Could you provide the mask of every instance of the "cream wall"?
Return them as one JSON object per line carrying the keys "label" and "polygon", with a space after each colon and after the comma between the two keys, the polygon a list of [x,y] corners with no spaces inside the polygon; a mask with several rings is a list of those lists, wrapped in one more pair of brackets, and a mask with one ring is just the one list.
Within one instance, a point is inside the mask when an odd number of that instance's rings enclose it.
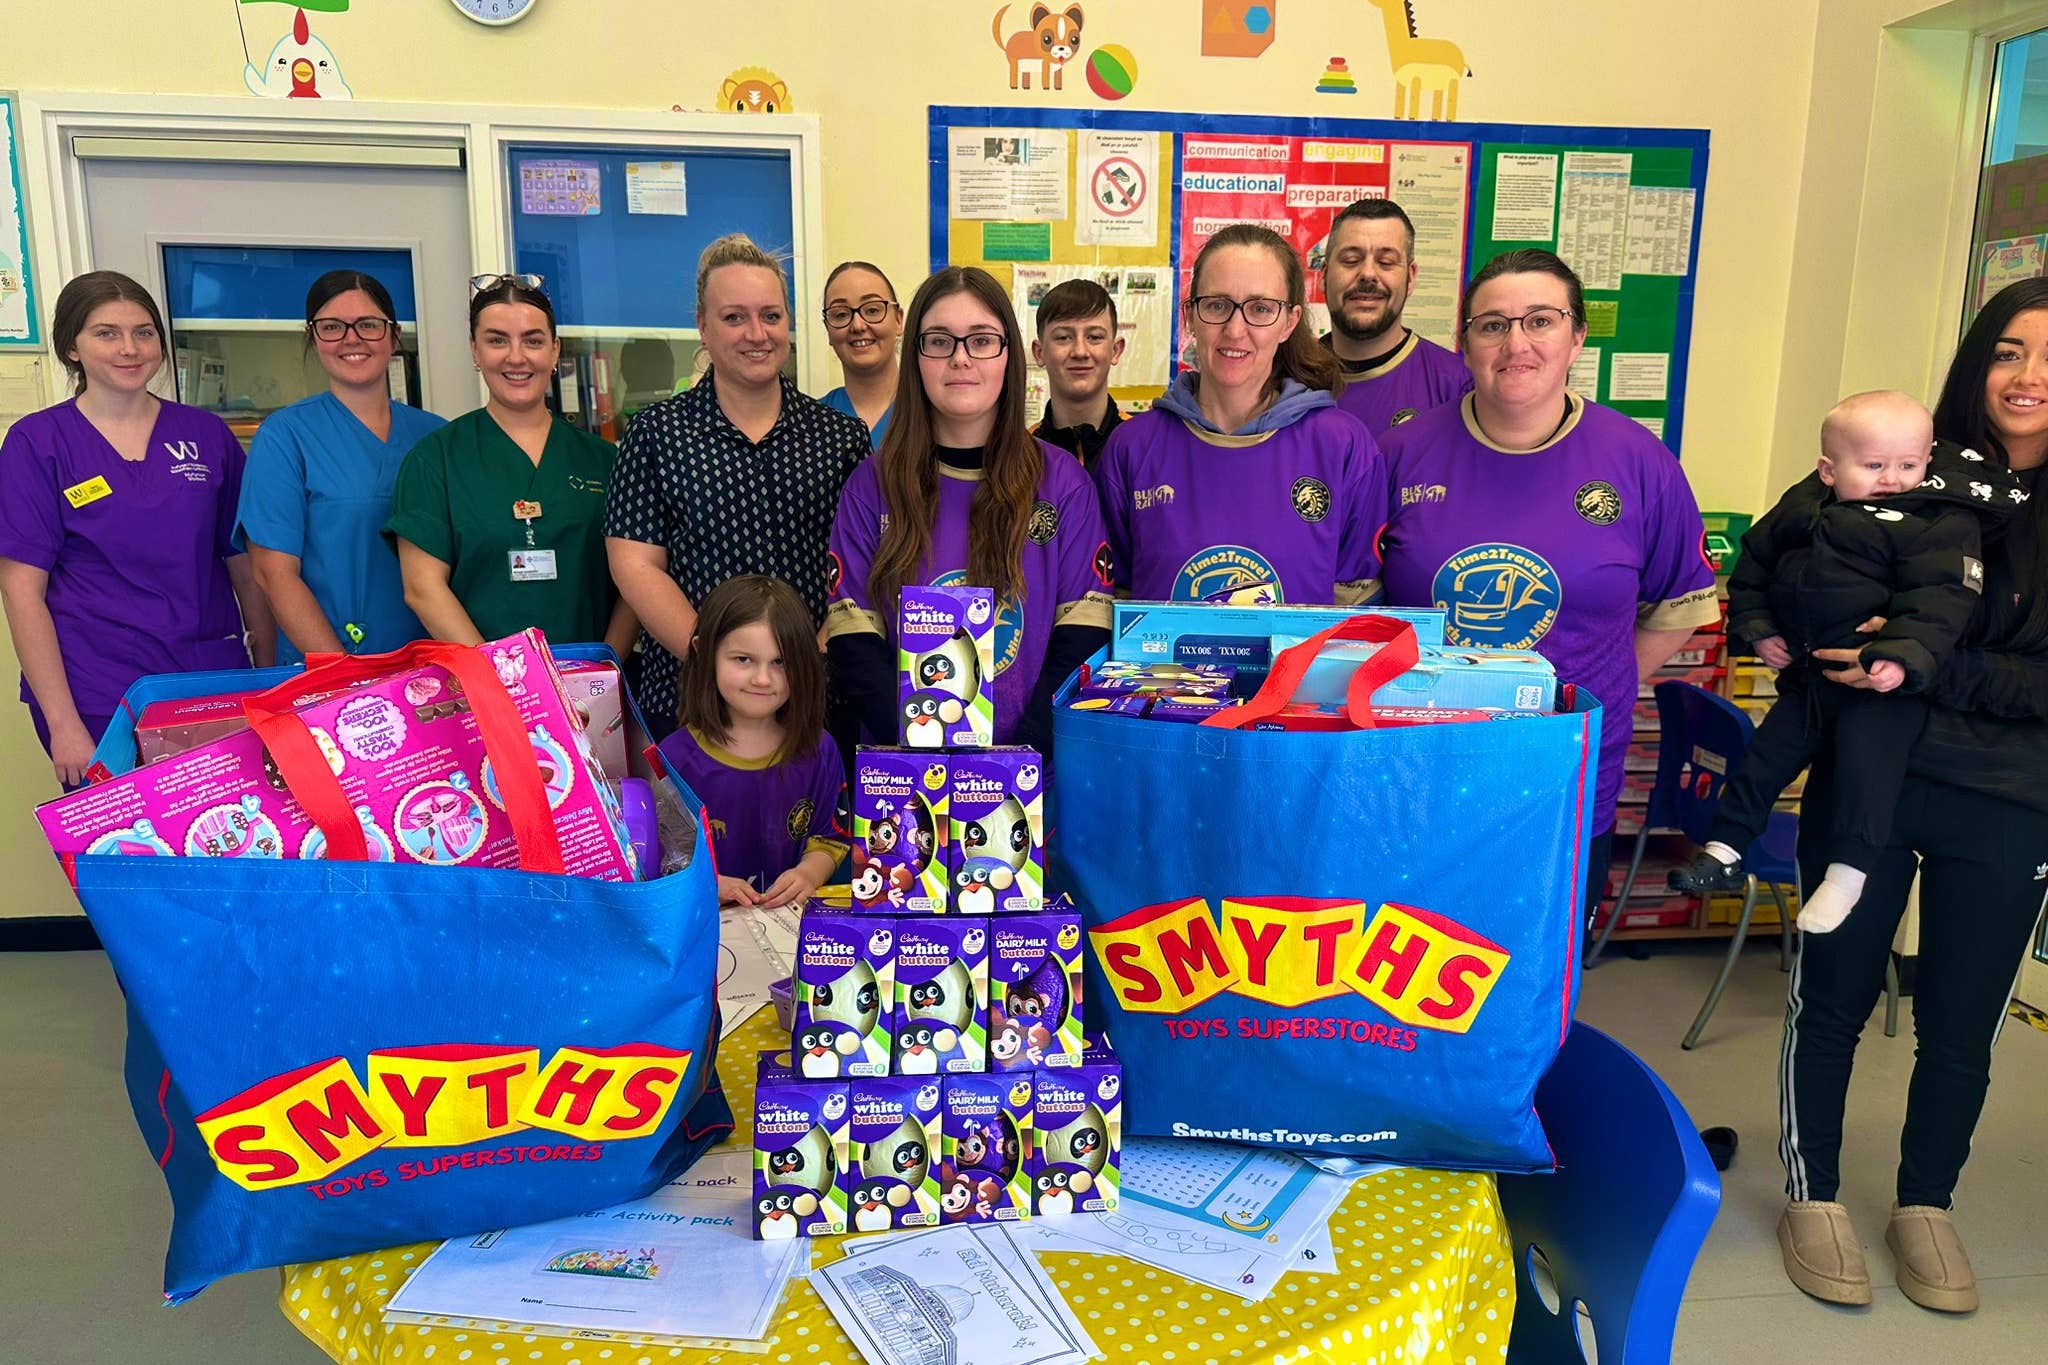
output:
{"label": "cream wall", "polygon": [[[1897,187],[1866,190],[1873,168],[1903,173],[1902,185],[1951,175],[1960,80],[1943,84],[1961,40],[1939,34],[1881,39],[1878,26],[1926,7],[1896,0],[1734,0],[1714,6],[1644,5],[1627,0],[1506,5],[1494,0],[1413,0],[1425,35],[1457,42],[1472,73],[1458,93],[1465,120],[1701,127],[1713,134],[1686,424],[1686,470],[1704,507],[1757,508],[1847,375],[1881,374],[1920,389],[1938,336],[1941,214]],[[715,9],[667,0],[539,0],[532,18],[503,31],[475,27],[440,0],[356,0],[351,13],[310,15],[359,101],[484,102],[642,109],[711,108],[721,78],[740,65],[766,65],[788,84],[794,110],[819,117],[823,132],[828,253],[873,258],[905,286],[927,268],[926,106],[932,103],[1099,107],[1076,64],[1062,92],[1012,92],[989,26],[998,5],[926,0],[854,5],[821,0],[760,0]],[[1127,108],[1384,117],[1392,115],[1391,78],[1379,11],[1358,0],[1277,0],[1277,40],[1257,59],[1202,58],[1196,0],[1085,0],[1084,47],[1116,42],[1135,53],[1140,75]],[[200,94],[242,92],[239,13],[258,61],[290,22],[290,7],[213,0],[146,6],[115,0],[77,0],[14,15],[0,60],[0,88]],[[0,813],[0,865],[25,869],[1,913],[47,913],[69,906],[24,808],[53,789],[19,708],[0,704],[0,755],[23,795]],[[1330,55],[1346,56],[1362,94],[1343,100],[1311,92]],[[1900,108],[1878,99],[1880,65],[1891,88],[1920,92],[1921,102]],[[1869,324],[1905,298],[1908,309],[1885,327]],[[689,263],[679,262],[670,287],[684,288]],[[40,279],[46,302],[61,281]]]}

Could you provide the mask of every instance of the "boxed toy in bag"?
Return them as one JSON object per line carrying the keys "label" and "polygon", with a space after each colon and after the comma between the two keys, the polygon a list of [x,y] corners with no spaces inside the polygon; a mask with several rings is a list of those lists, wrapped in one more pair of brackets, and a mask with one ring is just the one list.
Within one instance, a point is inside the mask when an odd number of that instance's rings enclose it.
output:
{"label": "boxed toy in bag", "polygon": [[800,922],[795,970],[795,1014],[792,1032],[792,1065],[801,1077],[827,1079],[842,1076],[877,1076],[889,1073],[894,1037],[894,920],[833,912],[813,907],[806,909]]}
{"label": "boxed toy in bag", "polygon": [[905,916],[895,921],[895,973],[896,1023],[894,1071],[904,1075],[975,1072],[986,1069],[989,927],[984,921],[956,917]]}
{"label": "boxed toy in bag", "polygon": [[852,799],[854,826],[852,893],[855,905],[865,910],[937,913],[948,909],[950,864],[948,837],[949,768],[947,755],[896,748],[862,746],[857,750]]}
{"label": "boxed toy in bag", "polygon": [[[335,821],[320,829],[304,802],[314,799],[306,779],[337,786],[372,860],[508,868],[521,862],[513,824],[469,700],[452,672],[428,662],[361,679],[280,717],[272,693],[249,698],[249,705],[269,705],[288,733],[269,732],[270,743],[310,738],[307,767],[274,756],[257,730],[248,728],[40,806],[36,815],[60,860],[76,854],[175,855],[268,859],[325,857]],[[554,663],[538,630],[475,647],[492,665],[525,727],[567,873],[607,880],[631,880],[637,875],[621,810],[563,697]],[[367,670],[380,665],[369,658],[347,662]]]}
{"label": "boxed toy in bag", "polygon": [[764,1240],[836,1234],[846,1232],[846,1192],[842,1175],[847,1166],[850,1095],[847,1082],[804,1081],[793,1074],[785,1057],[766,1051],[758,1059],[755,1106],[754,1236]]}
{"label": "boxed toy in bag", "polygon": [[850,1232],[876,1232],[898,1227],[930,1226],[939,1223],[939,1174],[943,1126],[940,1082],[936,1077],[890,1076],[852,1079],[848,1084],[851,1114],[846,1184]]}
{"label": "boxed toy in bag", "polygon": [[1078,1066],[1083,1050],[1082,954],[1079,916],[1065,900],[1067,908],[1035,914],[997,916],[991,923],[990,990],[988,1054],[990,1071],[1021,1071],[1040,1066]]}
{"label": "boxed toy in bag", "polygon": [[987,747],[992,741],[994,718],[993,683],[994,594],[988,588],[907,586],[902,590],[898,623],[899,665],[898,703],[902,742],[908,748]]}
{"label": "boxed toy in bag", "polygon": [[[1451,649],[1422,644],[1416,664],[1372,693],[1372,707],[1433,707],[1546,714],[1555,710],[1558,686],[1553,665],[1539,653],[1521,650]],[[1350,680],[1359,665],[1381,647],[1370,641],[1332,640],[1319,647],[1316,657],[1292,692],[1293,702],[1311,704],[1343,704]],[[1275,654],[1303,643],[1304,639],[1278,634],[1270,642]]]}
{"label": "boxed toy in bag", "polygon": [[1187,602],[1120,601],[1114,603],[1111,661],[1169,661],[1192,665],[1205,664],[1263,671],[1271,664],[1270,638],[1277,634],[1311,636],[1359,614],[1381,614],[1412,623],[1420,644],[1443,644],[1446,614],[1442,608],[1346,607],[1280,604],[1226,606]]}
{"label": "boxed toy in bag", "polygon": [[948,813],[952,854],[952,909],[964,914],[1035,911],[1043,907],[1043,767],[1039,754],[1026,746],[1007,746],[950,756]]}

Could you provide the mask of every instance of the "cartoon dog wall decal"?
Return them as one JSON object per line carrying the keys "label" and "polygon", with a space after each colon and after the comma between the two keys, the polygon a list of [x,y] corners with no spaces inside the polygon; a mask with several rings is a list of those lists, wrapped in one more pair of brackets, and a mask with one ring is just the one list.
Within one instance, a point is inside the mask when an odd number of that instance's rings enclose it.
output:
{"label": "cartoon dog wall decal", "polygon": [[327,44],[311,32],[305,9],[296,10],[291,30],[276,43],[261,69],[252,62],[245,63],[244,82],[252,94],[274,98],[352,99],[350,88],[342,77],[337,60]]}
{"label": "cartoon dog wall decal", "polygon": [[1047,4],[1037,3],[1029,10],[1029,27],[1004,38],[1003,19],[1012,6],[1007,3],[997,10],[992,21],[992,37],[1009,59],[1009,83],[1012,90],[1032,88],[1028,63],[1037,62],[1040,89],[1063,90],[1063,67],[1078,54],[1084,12],[1077,3],[1055,13]]}
{"label": "cartoon dog wall decal", "polygon": [[786,84],[772,72],[760,67],[743,67],[734,71],[722,82],[716,105],[721,111],[754,114],[790,113],[793,107]]}

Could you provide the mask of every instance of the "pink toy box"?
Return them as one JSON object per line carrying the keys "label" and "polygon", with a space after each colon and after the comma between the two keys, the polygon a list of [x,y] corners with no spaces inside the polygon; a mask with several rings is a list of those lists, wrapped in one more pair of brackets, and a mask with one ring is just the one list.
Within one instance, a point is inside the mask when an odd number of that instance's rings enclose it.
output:
{"label": "pink toy box", "polygon": [[[315,671],[306,676],[306,691],[327,687],[326,697],[294,709],[363,829],[370,859],[499,868],[521,865],[515,831],[468,697],[446,667],[407,660],[398,652],[388,673],[365,679],[359,674],[333,687]],[[36,816],[62,862],[79,853],[280,858],[326,857],[328,834],[317,827],[254,729],[247,729],[40,806]],[[636,879],[620,810],[586,742],[541,633],[531,630],[476,647],[496,671],[529,738],[566,873],[616,881]],[[347,668],[373,667],[371,660],[352,659]],[[282,689],[270,699],[296,700]]]}

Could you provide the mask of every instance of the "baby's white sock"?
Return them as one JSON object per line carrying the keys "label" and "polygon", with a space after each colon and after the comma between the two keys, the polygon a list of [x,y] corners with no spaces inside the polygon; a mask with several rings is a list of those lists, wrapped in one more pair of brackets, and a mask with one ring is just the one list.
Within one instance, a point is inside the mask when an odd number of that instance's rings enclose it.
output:
{"label": "baby's white sock", "polygon": [[1844,921],[1857,904],[1864,886],[1866,873],[1844,864],[1835,863],[1828,866],[1822,884],[1809,895],[1796,920],[1796,925],[1802,932],[1819,934],[1833,931]]}
{"label": "baby's white sock", "polygon": [[1741,860],[1741,854],[1729,845],[1718,841],[1708,841],[1703,850],[1725,865],[1730,866],[1737,865]]}

